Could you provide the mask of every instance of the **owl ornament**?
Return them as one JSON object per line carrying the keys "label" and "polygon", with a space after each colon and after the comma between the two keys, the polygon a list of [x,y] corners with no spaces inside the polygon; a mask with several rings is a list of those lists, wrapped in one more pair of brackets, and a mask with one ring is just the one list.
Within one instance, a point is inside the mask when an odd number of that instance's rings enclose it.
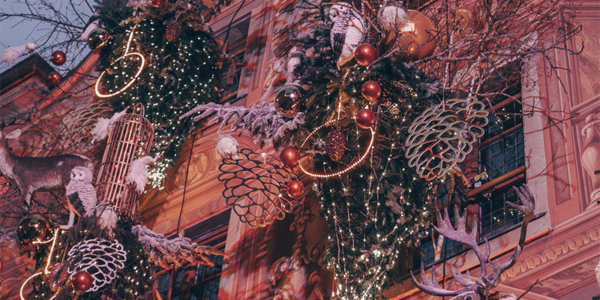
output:
{"label": "owl ornament", "polygon": [[333,24],[330,35],[331,46],[333,51],[339,55],[337,63],[338,70],[347,62],[351,60],[354,56],[355,49],[363,42],[367,26],[365,18],[355,9],[350,4],[341,2],[333,5],[332,6],[329,12],[329,17]]}
{"label": "owl ornament", "polygon": [[89,216],[94,212],[97,202],[97,194],[93,184],[92,186],[93,175],[91,170],[82,166],[77,166],[72,169],[70,177],[71,178],[66,188],[66,192],[70,213],[68,225],[61,226],[64,230],[72,227],[75,219],[75,215],[82,216]]}

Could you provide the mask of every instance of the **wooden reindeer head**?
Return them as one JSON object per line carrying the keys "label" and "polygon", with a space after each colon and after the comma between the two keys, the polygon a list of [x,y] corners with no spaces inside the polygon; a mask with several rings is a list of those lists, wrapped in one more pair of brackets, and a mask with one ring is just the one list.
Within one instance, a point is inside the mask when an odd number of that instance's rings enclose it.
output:
{"label": "wooden reindeer head", "polygon": [[[450,270],[452,277],[465,288],[456,291],[448,290],[441,288],[436,278],[435,265],[432,268],[432,277],[430,281],[426,278],[423,263],[421,265],[422,284],[418,283],[411,271],[412,280],[418,288],[427,293],[436,296],[455,296],[450,300],[514,300],[518,298],[513,294],[508,292],[496,292],[490,295],[490,290],[498,284],[502,273],[512,267],[515,263],[521,252],[525,242],[527,227],[533,216],[535,206],[534,199],[528,187],[524,184],[521,188],[515,187],[514,188],[523,205],[517,205],[507,202],[508,205],[524,213],[524,220],[521,229],[521,234],[519,243],[512,256],[505,263],[501,264],[490,260],[490,246],[486,238],[485,240],[485,252],[480,251],[477,241],[477,225],[473,223],[473,229],[469,235],[466,231],[466,213],[461,216],[457,207],[455,206],[456,229],[452,226],[447,209],[445,209],[443,218],[438,210],[438,220],[441,228],[433,227],[436,231],[445,237],[450,239],[470,246],[478,257],[481,272],[479,277],[476,281],[472,281],[468,270],[464,278],[460,271],[452,266],[450,266]],[[492,268],[492,272],[488,274],[487,269],[488,263]]]}

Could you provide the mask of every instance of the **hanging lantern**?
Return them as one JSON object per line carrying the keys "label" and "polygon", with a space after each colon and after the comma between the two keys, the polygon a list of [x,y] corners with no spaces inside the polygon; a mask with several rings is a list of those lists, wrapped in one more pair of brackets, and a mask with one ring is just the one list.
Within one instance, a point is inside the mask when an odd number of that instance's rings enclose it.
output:
{"label": "hanging lantern", "polygon": [[150,150],[154,142],[155,135],[151,123],[144,117],[145,111],[143,106],[139,103],[134,106],[134,112],[125,115],[118,119],[115,123],[109,130],[107,144],[102,161],[97,181],[98,193],[98,199],[110,203],[119,215],[127,217],[132,217],[134,213],[138,195],[133,186],[127,184],[125,179],[128,173],[131,162],[136,159],[149,155]]}

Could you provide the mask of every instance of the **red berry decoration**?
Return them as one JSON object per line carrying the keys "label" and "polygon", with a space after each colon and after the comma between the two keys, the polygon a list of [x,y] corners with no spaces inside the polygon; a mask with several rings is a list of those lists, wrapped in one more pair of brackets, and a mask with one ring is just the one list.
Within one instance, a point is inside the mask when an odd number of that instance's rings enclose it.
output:
{"label": "red berry decoration", "polygon": [[301,182],[297,180],[294,180],[289,182],[287,188],[287,192],[290,197],[294,199],[296,199],[303,195],[304,191],[304,186]]}
{"label": "red berry decoration", "polygon": [[374,113],[370,110],[366,109],[361,109],[356,116],[356,121],[359,126],[363,128],[370,128],[375,122],[375,117]]}
{"label": "red berry decoration", "polygon": [[164,6],[166,2],[166,0],[153,0],[151,1],[152,5],[153,6],[157,8],[160,8]]}
{"label": "red berry decoration", "polygon": [[58,51],[54,51],[51,56],[51,62],[58,66],[63,65],[66,61],[66,55],[63,51],[57,50]]}
{"label": "red berry decoration", "polygon": [[62,76],[57,72],[51,72],[48,77],[48,79],[51,85],[54,86],[58,85],[62,79]]}
{"label": "red berry decoration", "polygon": [[79,292],[85,292],[89,289],[90,289],[93,284],[93,278],[88,272],[84,271],[79,271],[74,274],[72,278],[72,282],[75,289]]}
{"label": "red berry decoration", "polygon": [[379,84],[376,82],[371,80],[366,82],[365,82],[362,87],[362,95],[372,103],[370,104],[376,104],[377,100],[381,95],[381,88]]}
{"label": "red berry decoration", "polygon": [[358,64],[362,65],[363,66],[367,66],[371,65],[376,58],[377,56],[376,52],[376,48],[370,44],[366,43],[357,47],[355,51],[355,58]]}
{"label": "red berry decoration", "polygon": [[286,147],[281,151],[280,155],[280,159],[283,164],[288,167],[293,167],[298,163],[299,157],[299,153],[297,149],[293,147]]}

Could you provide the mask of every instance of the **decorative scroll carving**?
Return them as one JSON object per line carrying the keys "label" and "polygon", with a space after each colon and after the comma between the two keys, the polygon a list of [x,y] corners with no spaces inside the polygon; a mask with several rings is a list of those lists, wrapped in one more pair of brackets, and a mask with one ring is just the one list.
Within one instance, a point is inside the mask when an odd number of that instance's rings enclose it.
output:
{"label": "decorative scroll carving", "polygon": [[591,243],[600,241],[600,226],[589,230],[583,233],[581,233],[559,243],[549,247],[540,252],[520,260],[514,266],[503,273],[501,279],[504,280],[515,277],[522,273],[532,270],[543,264],[557,259],[581,248]]}
{"label": "decorative scroll carving", "polygon": [[[298,235],[290,256],[281,257],[271,265],[269,272],[269,277],[275,295],[274,300],[281,299],[288,299],[284,297],[291,295],[293,287],[287,285],[279,286],[283,280],[280,280],[285,276],[298,270],[305,265],[313,264],[318,265],[322,262],[323,256],[326,246],[326,241],[324,240],[314,245],[309,250],[307,247],[307,240],[305,235],[306,225],[314,220],[315,215],[311,213],[309,202],[304,202],[299,208],[293,223],[290,226],[290,231],[295,231]],[[318,299],[323,300],[325,295],[319,270],[314,270],[308,278],[308,283],[312,288],[307,299],[314,300]]]}

